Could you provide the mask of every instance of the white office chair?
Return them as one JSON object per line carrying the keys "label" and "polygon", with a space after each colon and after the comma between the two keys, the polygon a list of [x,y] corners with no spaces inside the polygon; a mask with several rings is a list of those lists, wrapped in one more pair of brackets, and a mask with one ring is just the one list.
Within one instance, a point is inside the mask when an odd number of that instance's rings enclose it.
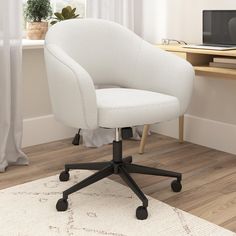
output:
{"label": "white office chair", "polygon": [[[69,169],[82,169],[97,170],[99,171],[63,192],[63,198],[58,200],[56,207],[58,211],[65,211],[68,207],[68,196],[73,193],[104,178],[117,173],[142,201],[143,205],[137,208],[136,215],[138,219],[146,219],[148,215],[147,209],[148,200],[129,174],[134,173],[171,177],[175,178],[171,185],[173,191],[177,192],[181,191],[181,174],[179,173],[132,164],[132,157],[122,158],[122,142],[120,136],[120,128],[146,124],[152,124],[177,118],[185,112],[191,97],[194,74],[192,66],[184,60],[167,52],[161,50],[145,41],[132,32],[118,24],[108,21],[92,19],[85,19],[81,20],[69,20],[54,25],[47,34],[45,45],[45,57],[52,107],[56,118],[63,123],[71,127],[86,129],[94,129],[98,127],[115,128],[116,133],[113,145],[113,158],[110,162],[75,164],[65,164],[65,170],[60,175],[60,181],[69,181]],[[122,88],[101,89],[95,90],[94,84],[109,84],[122,87]]]}

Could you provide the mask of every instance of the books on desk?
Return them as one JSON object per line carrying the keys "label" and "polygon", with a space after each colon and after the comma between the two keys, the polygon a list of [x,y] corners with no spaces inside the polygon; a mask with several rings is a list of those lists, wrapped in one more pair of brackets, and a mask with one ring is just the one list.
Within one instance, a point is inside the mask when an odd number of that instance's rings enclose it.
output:
{"label": "books on desk", "polygon": [[211,67],[228,68],[229,69],[236,69],[236,58],[229,58],[219,57],[215,57],[217,58],[213,58],[213,62],[210,62],[209,65]]}

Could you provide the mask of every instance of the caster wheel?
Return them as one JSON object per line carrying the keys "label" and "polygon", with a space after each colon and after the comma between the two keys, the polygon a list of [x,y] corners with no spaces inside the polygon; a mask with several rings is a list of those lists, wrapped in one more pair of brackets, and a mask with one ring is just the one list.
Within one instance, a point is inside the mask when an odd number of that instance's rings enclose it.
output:
{"label": "caster wheel", "polygon": [[131,164],[132,162],[132,156],[127,156],[129,157],[124,158],[124,162],[127,163]]}
{"label": "caster wheel", "polygon": [[66,211],[68,208],[68,201],[66,199],[60,198],[62,199],[59,199],[56,205],[57,212],[58,211]]}
{"label": "caster wheel", "polygon": [[68,181],[70,177],[70,175],[68,171],[65,171],[61,172],[61,173],[59,177],[59,180],[63,182],[66,181]]}
{"label": "caster wheel", "polygon": [[132,156],[131,156],[127,159],[128,163],[132,163],[133,159],[132,161]]}
{"label": "caster wheel", "polygon": [[140,206],[136,209],[136,215],[137,219],[142,220],[143,220],[147,219],[148,215],[148,212],[146,207]]}
{"label": "caster wheel", "polygon": [[172,192],[180,192],[182,188],[181,182],[178,180],[174,180],[173,182],[172,180],[171,186],[172,190],[174,191]]}

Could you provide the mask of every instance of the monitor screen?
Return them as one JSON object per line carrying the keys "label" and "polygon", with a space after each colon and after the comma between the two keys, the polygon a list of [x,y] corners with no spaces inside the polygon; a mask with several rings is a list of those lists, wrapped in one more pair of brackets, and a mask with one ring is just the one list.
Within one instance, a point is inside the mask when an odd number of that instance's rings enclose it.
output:
{"label": "monitor screen", "polygon": [[236,45],[236,10],[207,10],[203,11],[203,43],[205,44]]}

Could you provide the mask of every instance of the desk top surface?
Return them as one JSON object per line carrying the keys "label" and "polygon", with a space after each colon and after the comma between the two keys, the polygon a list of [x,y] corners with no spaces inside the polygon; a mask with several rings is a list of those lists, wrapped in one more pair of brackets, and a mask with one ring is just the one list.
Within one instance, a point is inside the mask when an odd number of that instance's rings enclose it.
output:
{"label": "desk top surface", "polygon": [[158,45],[158,47],[162,49],[167,51],[178,52],[186,53],[199,54],[215,55],[220,56],[225,56],[236,57],[236,50],[230,50],[222,51],[214,50],[200,49],[188,48],[184,48],[183,45],[178,45],[180,44],[174,45],[176,44],[172,44],[168,45]]}

